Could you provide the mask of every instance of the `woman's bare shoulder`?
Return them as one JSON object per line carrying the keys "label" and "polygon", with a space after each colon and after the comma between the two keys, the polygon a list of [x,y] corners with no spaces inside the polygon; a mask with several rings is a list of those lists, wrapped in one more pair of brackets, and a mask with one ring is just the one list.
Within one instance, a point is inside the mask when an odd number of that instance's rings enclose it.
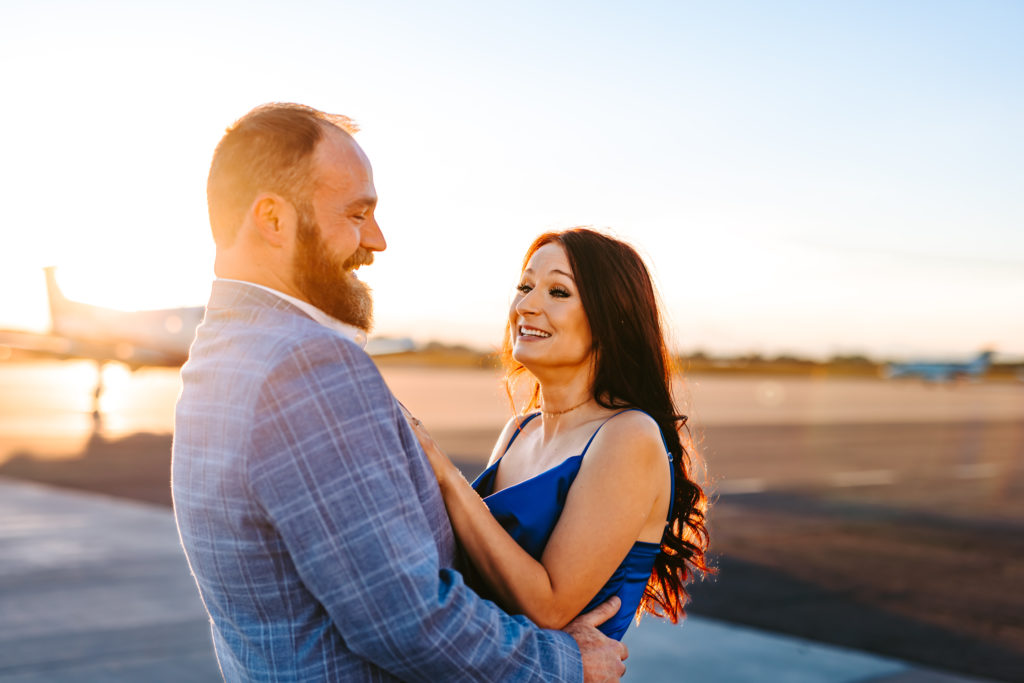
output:
{"label": "woman's bare shoulder", "polygon": [[644,442],[651,441],[657,444],[659,448],[663,448],[663,443],[660,428],[652,416],[645,412],[635,409],[618,412],[606,421],[601,431],[621,437],[629,437],[638,439]]}
{"label": "woman's bare shoulder", "polygon": [[666,450],[659,426],[651,416],[639,410],[628,410],[615,415],[605,422],[595,437],[586,459],[604,462],[623,459],[635,467],[643,467],[647,464],[666,458]]}

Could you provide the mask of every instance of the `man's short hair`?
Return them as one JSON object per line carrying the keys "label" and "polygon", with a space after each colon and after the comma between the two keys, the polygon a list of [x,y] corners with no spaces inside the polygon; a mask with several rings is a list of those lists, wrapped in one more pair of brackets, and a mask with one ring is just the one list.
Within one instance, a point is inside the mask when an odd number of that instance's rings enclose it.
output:
{"label": "man's short hair", "polygon": [[226,247],[232,244],[254,198],[261,192],[271,192],[281,195],[301,210],[312,194],[311,171],[312,155],[318,143],[332,127],[351,135],[359,130],[352,120],[342,115],[328,114],[308,106],[291,103],[270,103],[256,107],[230,126],[215,150],[208,177],[207,192],[209,216],[214,239],[218,246]]}

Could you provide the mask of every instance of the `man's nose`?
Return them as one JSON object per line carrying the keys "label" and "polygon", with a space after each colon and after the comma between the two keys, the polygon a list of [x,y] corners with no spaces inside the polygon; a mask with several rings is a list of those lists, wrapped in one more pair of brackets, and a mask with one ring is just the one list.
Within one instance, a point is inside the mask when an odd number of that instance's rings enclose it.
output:
{"label": "man's nose", "polygon": [[380,227],[375,218],[372,218],[364,227],[361,233],[361,246],[372,251],[382,251],[386,249],[387,244]]}

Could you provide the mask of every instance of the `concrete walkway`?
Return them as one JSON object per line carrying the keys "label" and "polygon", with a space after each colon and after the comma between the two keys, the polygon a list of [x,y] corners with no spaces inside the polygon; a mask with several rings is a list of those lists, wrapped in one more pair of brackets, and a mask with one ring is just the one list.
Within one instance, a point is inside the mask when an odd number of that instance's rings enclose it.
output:
{"label": "concrete walkway", "polygon": [[[213,653],[207,621],[179,545],[172,515],[166,508],[0,478],[0,682],[90,683],[94,681],[196,682],[221,680]],[[691,616],[683,628],[648,618],[625,637],[631,652],[626,680],[639,682],[690,681],[809,683],[915,683],[919,682],[958,683],[977,680],[914,667],[906,662],[809,642]]]}

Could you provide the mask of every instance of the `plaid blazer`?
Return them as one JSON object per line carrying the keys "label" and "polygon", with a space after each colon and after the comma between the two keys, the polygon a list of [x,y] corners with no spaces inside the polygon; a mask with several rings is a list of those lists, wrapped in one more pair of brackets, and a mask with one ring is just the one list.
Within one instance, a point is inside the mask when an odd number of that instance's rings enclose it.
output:
{"label": "plaid blazer", "polygon": [[510,616],[469,589],[453,566],[454,540],[436,482],[425,456],[371,359],[348,338],[321,325],[278,296],[243,283],[217,281],[182,375],[183,387],[176,411],[172,471],[174,508],[181,541],[210,619],[215,650],[226,681],[581,681],[580,653],[574,641],[564,633],[539,629],[523,616]]}

